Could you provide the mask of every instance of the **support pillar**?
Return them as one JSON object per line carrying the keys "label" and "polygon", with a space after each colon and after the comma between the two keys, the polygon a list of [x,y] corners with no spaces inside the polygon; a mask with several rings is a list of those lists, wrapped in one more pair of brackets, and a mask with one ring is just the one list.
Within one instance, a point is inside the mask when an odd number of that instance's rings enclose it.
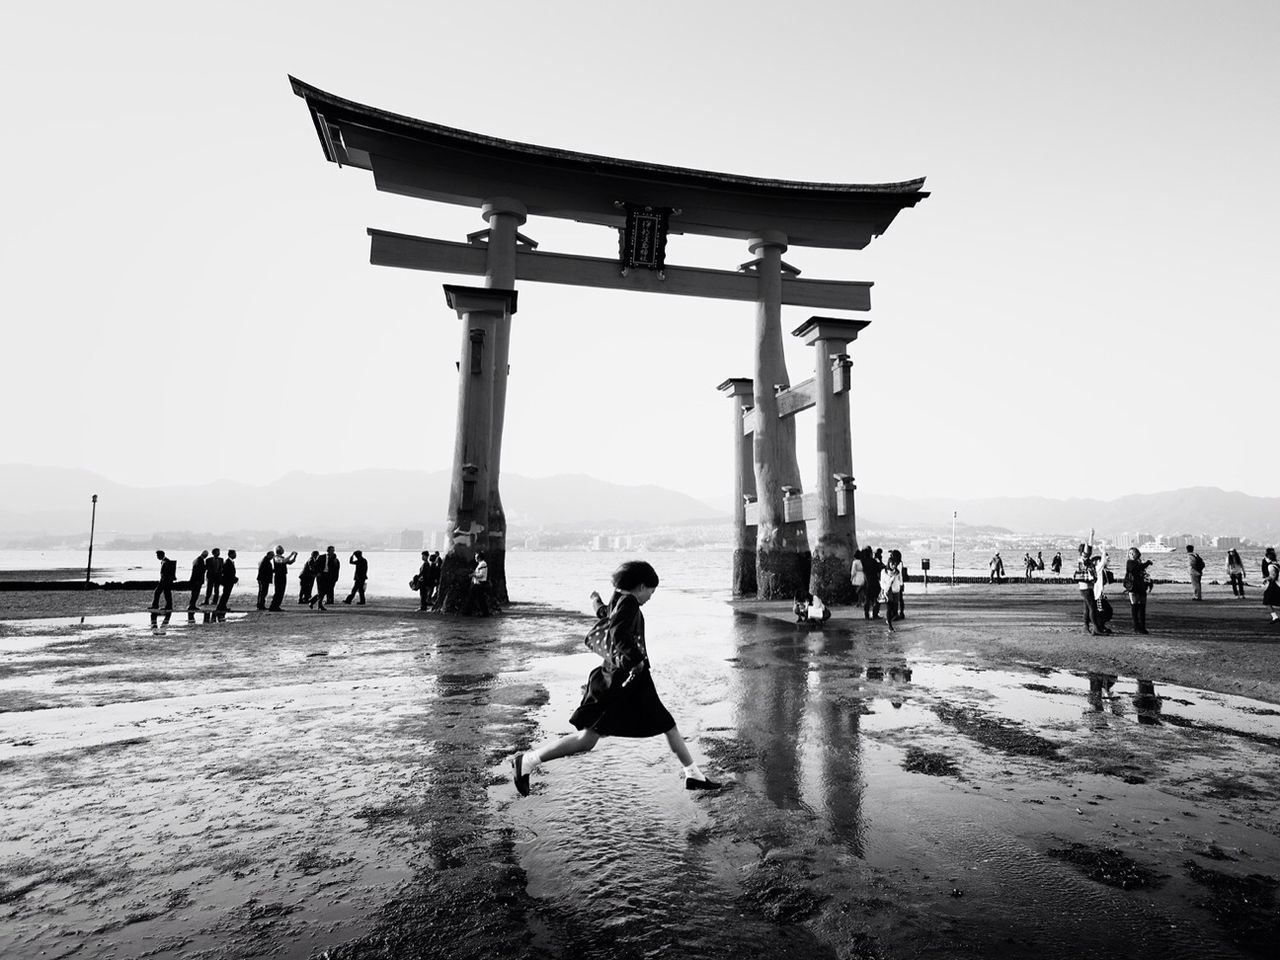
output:
{"label": "support pillar", "polygon": [[817,432],[816,540],[814,545],[809,590],[831,603],[852,603],[856,594],[849,576],[857,547],[853,473],[850,402],[852,362],[845,350],[869,321],[814,316],[792,332],[815,348],[815,380]]}
{"label": "support pillar", "polygon": [[[500,492],[500,469],[509,365],[511,314],[504,311],[495,324],[492,348],[494,369],[489,463],[487,517],[488,548],[486,552],[492,598],[502,605],[509,602],[505,573],[506,523]],[[494,198],[485,202],[481,210],[488,225],[485,288],[493,290],[514,290],[517,243],[523,239],[530,246],[536,246],[518,234],[518,228],[527,219],[527,210],[521,202],[508,198]]]}
{"label": "support pillar", "polygon": [[443,561],[438,607],[455,613],[466,599],[476,552],[491,550],[488,526],[492,418],[494,390],[494,345],[496,329],[502,318],[516,312],[516,291],[444,285],[447,302],[463,322],[459,380],[458,418],[451,482],[447,533],[451,540]]}
{"label": "support pillar", "polygon": [[758,276],[753,379],[755,426],[753,437],[753,454],[758,503],[758,519],[756,543],[757,591],[760,599],[791,599],[798,589],[808,587],[811,559],[804,519],[786,522],[783,503],[784,485],[799,490],[801,485],[795,450],[795,428],[793,418],[779,418],[775,390],[790,383],[786,369],[781,330],[782,254],[786,248],[786,235],[770,230],[749,241],[749,249],[758,259],[752,264]]}
{"label": "support pillar", "polygon": [[751,379],[731,378],[719,385],[718,389],[727,396],[733,398],[732,421],[734,452],[734,488],[731,509],[734,524],[733,593],[734,598],[753,596],[757,594],[756,548],[756,525],[747,523],[745,514],[747,503],[756,501],[756,489],[752,444],[747,441],[744,429],[744,417],[752,411],[753,399],[753,388]]}

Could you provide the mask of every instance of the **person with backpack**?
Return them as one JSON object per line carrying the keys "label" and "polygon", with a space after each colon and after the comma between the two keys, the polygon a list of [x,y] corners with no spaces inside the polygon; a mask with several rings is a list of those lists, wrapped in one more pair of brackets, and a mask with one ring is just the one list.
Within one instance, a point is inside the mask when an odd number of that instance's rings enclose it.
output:
{"label": "person with backpack", "polygon": [[160,563],[160,581],[155,591],[150,609],[155,610],[159,608],[159,602],[162,594],[165,600],[165,610],[172,610],[172,589],[176,579],[176,572],[177,564],[176,560],[167,558],[164,550],[156,550],[156,556]]}
{"label": "person with backpack", "polygon": [[1188,567],[1191,579],[1192,591],[1192,599],[1196,601],[1202,600],[1201,583],[1205,564],[1202,558],[1196,553],[1193,545],[1189,544],[1185,547],[1188,555]]}
{"label": "person with backpack", "polygon": [[660,583],[655,569],[646,561],[628,561],[619,566],[612,576],[614,592],[607,605],[596,592],[590,594],[598,621],[587,636],[587,646],[604,657],[604,663],[591,671],[580,704],[569,719],[578,731],[526,752],[514,754],[511,759],[513,783],[520,796],[530,795],[530,775],[545,762],[592,750],[602,737],[646,738],[662,734],[681,764],[686,790],[715,790],[722,785],[707,778],[696,764],[674,720],[659,697],[650,672],[642,607],[650,600]]}

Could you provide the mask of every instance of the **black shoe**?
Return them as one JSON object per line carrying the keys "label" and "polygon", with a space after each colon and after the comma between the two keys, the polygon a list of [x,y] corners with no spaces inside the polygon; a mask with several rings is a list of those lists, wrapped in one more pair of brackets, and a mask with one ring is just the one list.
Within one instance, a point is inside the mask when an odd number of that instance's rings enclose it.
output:
{"label": "black shoe", "polygon": [[1149,631],[1145,628],[1137,628],[1135,631],[1136,633],[1146,635]]}
{"label": "black shoe", "polygon": [[351,598],[347,598],[345,599],[344,599],[343,603],[349,606],[352,602]]}
{"label": "black shoe", "polygon": [[721,783],[706,779],[699,779],[690,777],[686,777],[685,782],[685,790],[714,790],[719,789],[723,786]]}
{"label": "black shoe", "polygon": [[1108,628],[1104,628],[1100,630],[1099,629],[1098,633],[1104,635],[1112,635],[1113,631]]}
{"label": "black shoe", "polygon": [[518,794],[525,797],[529,796],[530,792],[530,780],[529,775],[523,772],[522,764],[523,754],[518,752],[512,757],[513,782]]}
{"label": "black shoe", "polygon": [[356,605],[366,605],[366,602],[363,600],[359,601],[358,601]]}
{"label": "black shoe", "polygon": [[266,607],[263,605],[258,605],[257,604],[256,609],[260,611],[265,611]]}

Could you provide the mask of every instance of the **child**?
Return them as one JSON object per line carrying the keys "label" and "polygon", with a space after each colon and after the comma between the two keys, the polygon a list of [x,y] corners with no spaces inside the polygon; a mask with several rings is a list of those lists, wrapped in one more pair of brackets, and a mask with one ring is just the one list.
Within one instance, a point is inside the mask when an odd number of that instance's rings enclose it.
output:
{"label": "child", "polygon": [[652,565],[643,561],[627,561],[613,573],[614,594],[607,606],[596,592],[591,593],[599,619],[607,616],[609,655],[603,665],[592,670],[581,702],[569,719],[578,732],[512,757],[513,782],[521,797],[530,793],[529,777],[543,762],[591,750],[602,736],[644,738],[662,734],[680,762],[687,790],[712,790],[722,785],[707,778],[694,761],[674,720],[660,700],[649,671],[642,606],[651,598],[660,581]]}

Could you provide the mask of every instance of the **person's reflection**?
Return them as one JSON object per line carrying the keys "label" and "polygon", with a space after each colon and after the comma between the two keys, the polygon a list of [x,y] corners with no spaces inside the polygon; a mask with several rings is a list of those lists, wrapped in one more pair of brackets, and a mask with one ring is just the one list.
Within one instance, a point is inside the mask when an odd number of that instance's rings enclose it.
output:
{"label": "person's reflection", "polygon": [[[195,610],[186,610],[186,618],[188,623],[193,624],[195,623]],[[208,622],[207,619],[207,613],[206,613],[204,622]]]}
{"label": "person's reflection", "polygon": [[780,809],[795,809],[801,805],[801,734],[807,697],[807,635],[780,630],[777,624],[765,618],[752,618],[754,622],[742,621],[738,639],[740,656],[746,669],[739,670],[737,725],[743,737],[751,742],[760,758],[760,769],[767,798]]}
{"label": "person's reflection", "polygon": [[150,623],[152,632],[158,635],[164,635],[171,620],[172,614],[172,610],[165,610],[162,615],[159,611],[154,611],[150,613]]}
{"label": "person's reflection", "polygon": [[1105,702],[1110,702],[1112,698],[1111,692],[1117,679],[1115,675],[1091,671],[1088,675],[1089,687],[1089,692],[1087,696],[1087,701],[1094,712],[1102,712]]}
{"label": "person's reflection", "polygon": [[1159,725],[1162,706],[1162,698],[1155,693],[1154,682],[1150,680],[1140,679],[1137,681],[1138,689],[1133,698],[1133,703],[1137,713],[1138,723],[1146,725]]}

